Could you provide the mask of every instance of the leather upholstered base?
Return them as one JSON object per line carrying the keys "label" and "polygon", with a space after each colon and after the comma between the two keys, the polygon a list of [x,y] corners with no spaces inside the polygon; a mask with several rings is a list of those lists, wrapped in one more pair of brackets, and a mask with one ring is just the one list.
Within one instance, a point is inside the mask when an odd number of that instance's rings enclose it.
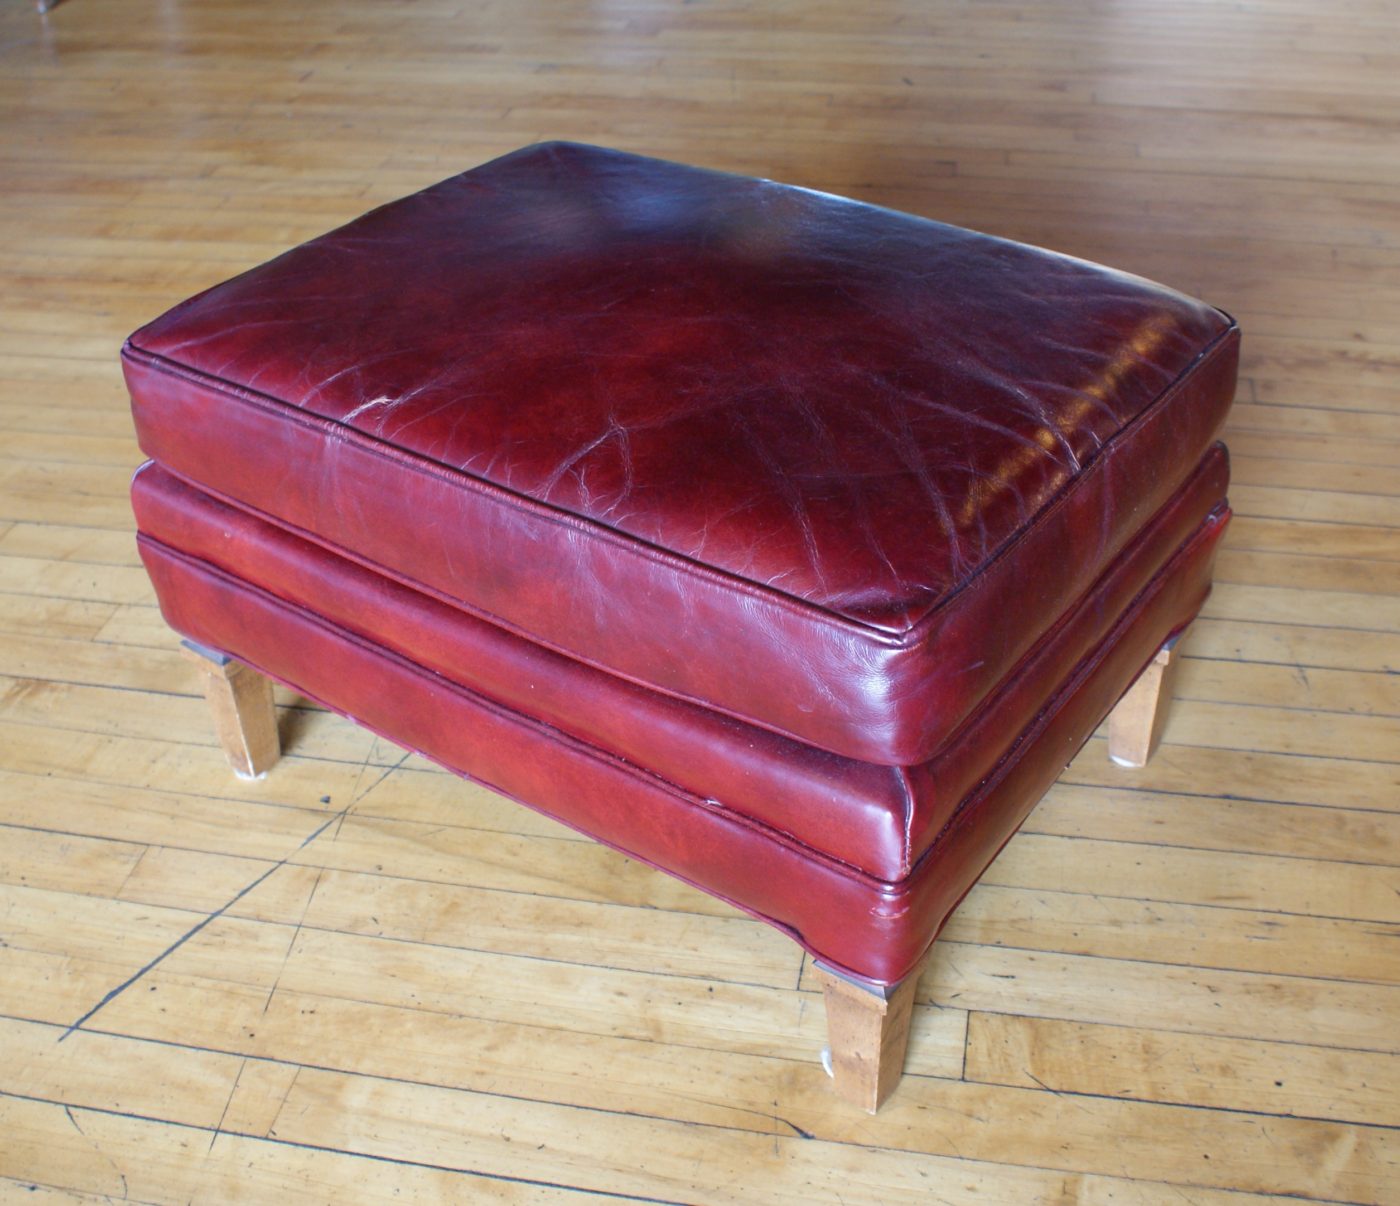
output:
{"label": "leather upholstered base", "polygon": [[133,482],[133,500],[141,532],[323,617],[454,682],[628,760],[719,806],[794,837],[806,846],[886,881],[905,877],[966,795],[982,779],[1078,663],[1105,639],[1117,619],[1169,557],[1223,506],[1229,466],[1218,445],[1179,491],[1080,600],[1046,630],[985,704],[928,759],[909,767],[888,767],[836,755],[619,679],[536,645],[371,567],[181,481],[155,464],[144,467]]}
{"label": "leather upholstered base", "polygon": [[[1208,592],[1214,551],[1229,512],[1216,506],[1113,616],[1105,633],[1038,702],[1033,714],[979,774],[971,790],[942,810],[944,819],[905,875],[874,875],[756,815],[730,807],[651,768],[633,747],[625,755],[470,688],[403,654],[401,621],[414,613],[400,586],[386,579],[357,585],[386,594],[393,606],[376,622],[368,609],[359,612],[356,631],[315,609],[307,599],[292,603],[188,550],[143,531],[139,545],[167,620],[175,630],[205,646],[221,649],[396,741],[704,889],[788,931],[823,962],[869,982],[894,983],[908,973],[932,942],[947,916],[1165,639],[1191,622]],[[220,506],[148,468],[137,482],[143,524],[159,511],[156,496],[179,496],[187,520],[202,507],[217,514]],[[776,765],[790,758],[796,783],[815,774],[800,745],[784,751],[773,744],[763,756]],[[323,563],[323,579],[357,573],[349,564]],[[908,770],[909,781],[936,780],[937,764]],[[169,516],[149,521],[171,539],[179,525]],[[236,522],[221,527],[231,547],[241,542]],[[205,531],[198,552],[208,556],[215,524]],[[859,781],[861,766],[844,767],[848,782]],[[789,801],[793,822],[806,800]],[[460,664],[454,678],[470,677],[470,665]]]}

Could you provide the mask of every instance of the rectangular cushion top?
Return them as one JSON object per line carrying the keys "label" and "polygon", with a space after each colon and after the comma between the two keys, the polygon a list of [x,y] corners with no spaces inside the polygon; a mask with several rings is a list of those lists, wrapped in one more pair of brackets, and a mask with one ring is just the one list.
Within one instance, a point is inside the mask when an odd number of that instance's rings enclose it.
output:
{"label": "rectangular cushion top", "polygon": [[584,146],[552,144],[528,148],[383,208],[181,305],[134,336],[133,346],[284,402],[717,569],[883,628],[905,630],[997,551],[1109,440],[1189,367],[1230,324],[1218,311],[1161,288],[1081,261],[814,192]]}
{"label": "rectangular cushion top", "polygon": [[[571,543],[601,539],[615,563],[619,544],[732,597],[736,625],[760,607],[794,608],[843,646],[905,650],[1000,557],[1045,530],[1033,584],[1053,620],[1202,456],[1233,390],[1235,326],[1217,310],[1151,283],[1069,257],[820,193],[571,143],[531,146],[381,208],[183,303],[133,335],[125,352],[146,450],[162,460],[157,415],[140,416],[142,394],[159,375],[228,401],[279,410],[319,436],[375,447],[390,465],[414,464],[502,505],[567,526]],[[428,584],[617,672],[774,724],[685,680],[685,672],[611,663],[601,647],[579,648],[475,596],[476,585]],[[909,693],[858,652],[847,674],[888,702]],[[1110,453],[1131,462],[1076,508],[1065,499]],[[1172,418],[1141,439],[1128,438],[1167,402],[1197,414],[1187,432]],[[178,462],[170,467],[278,515],[278,506]],[[415,518],[443,529],[468,517],[438,513]],[[316,520],[283,512],[281,518],[318,532]],[[1125,481],[1161,477],[1126,498]],[[1056,507],[1066,511],[1059,529],[1041,522]],[[360,497],[369,511],[392,502]]]}

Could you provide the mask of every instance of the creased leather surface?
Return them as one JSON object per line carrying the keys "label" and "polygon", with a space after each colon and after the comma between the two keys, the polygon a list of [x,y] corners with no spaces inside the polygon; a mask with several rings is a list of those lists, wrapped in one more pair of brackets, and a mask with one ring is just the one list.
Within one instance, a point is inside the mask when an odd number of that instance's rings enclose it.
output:
{"label": "creased leather surface", "polygon": [[895,983],[911,969],[935,937],[947,916],[1167,636],[1190,621],[1209,589],[1211,561],[1225,518],[1217,515],[1160,571],[1101,643],[1046,703],[983,781],[961,802],[910,874],[891,883],[839,863],[760,822],[721,808],[623,759],[481,696],[345,629],[142,534],[138,541],[168,623],[194,640],[229,652],[394,740],[704,889],[789,932],[817,957],[837,968],[878,983]]}
{"label": "creased leather surface", "polygon": [[904,877],[961,798],[985,775],[1078,662],[1103,640],[1115,621],[1163,564],[1222,505],[1229,467],[1218,445],[1164,510],[1150,522],[1087,596],[1055,625],[936,757],[906,770],[844,758],[645,689],[563,657],[333,554],[235,506],[221,502],[148,463],[133,481],[133,499],[140,531],[170,547],[214,565],[479,693],[656,773],[681,788],[791,835],[806,845],[885,880]]}
{"label": "creased leather surface", "polygon": [[923,761],[1167,499],[1215,438],[1234,389],[1237,331],[1219,312],[1149,283],[1065,257],[808,191],[564,143],[526,149],[377,211],[185,303],[134,335],[124,354],[142,448],[172,470],[431,587],[525,636],[633,680],[854,758],[899,765]]}

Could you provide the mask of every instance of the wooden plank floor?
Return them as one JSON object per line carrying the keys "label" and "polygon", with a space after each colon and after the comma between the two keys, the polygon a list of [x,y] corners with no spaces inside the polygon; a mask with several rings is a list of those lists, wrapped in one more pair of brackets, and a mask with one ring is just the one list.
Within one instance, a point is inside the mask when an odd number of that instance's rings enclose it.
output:
{"label": "wooden plank floor", "polygon": [[[1191,1203],[1238,1206],[1277,1197],[1400,1203],[1400,15],[1382,0],[1093,4],[418,0],[68,0],[45,19],[15,0],[0,6],[0,1200],[195,1201]],[[1240,400],[1230,424],[1237,515],[1161,756],[1141,773],[1115,769],[1095,738],[961,908],[919,990],[909,1078],[875,1120],[835,1103],[817,1062],[824,1021],[810,966],[776,932],[283,695],[289,755],[263,783],[241,784],[223,770],[189,667],[176,655],[135,555],[125,488],[137,458],[116,358],[122,336],[175,301],[377,204],[523,143],[559,135],[833,190],[1115,264],[1204,296],[1237,315],[1246,333]]]}

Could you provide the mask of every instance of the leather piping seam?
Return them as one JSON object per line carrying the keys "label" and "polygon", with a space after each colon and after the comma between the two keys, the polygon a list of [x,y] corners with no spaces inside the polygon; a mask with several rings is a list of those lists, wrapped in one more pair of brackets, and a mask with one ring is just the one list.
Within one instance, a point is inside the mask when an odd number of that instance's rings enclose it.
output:
{"label": "leather piping seam", "polygon": [[562,526],[575,528],[628,553],[708,581],[719,587],[761,599],[803,617],[852,630],[894,651],[905,650],[917,644],[939,613],[971,587],[987,580],[989,570],[1025,539],[1096,471],[1125,439],[1166,408],[1167,403],[1224,348],[1230,347],[1239,327],[1231,325],[1218,332],[1153,400],[1107,438],[1045,504],[979,565],[975,573],[933,600],[926,610],[901,631],[894,632],[813,601],[781,591],[612,528],[586,517],[373,437],[338,420],[315,414],[297,405],[181,363],[127,341],[122,350],[123,356],[171,377],[185,380],[272,414],[295,425],[347,440],[366,452],[408,469],[470,490],[497,505]]}

